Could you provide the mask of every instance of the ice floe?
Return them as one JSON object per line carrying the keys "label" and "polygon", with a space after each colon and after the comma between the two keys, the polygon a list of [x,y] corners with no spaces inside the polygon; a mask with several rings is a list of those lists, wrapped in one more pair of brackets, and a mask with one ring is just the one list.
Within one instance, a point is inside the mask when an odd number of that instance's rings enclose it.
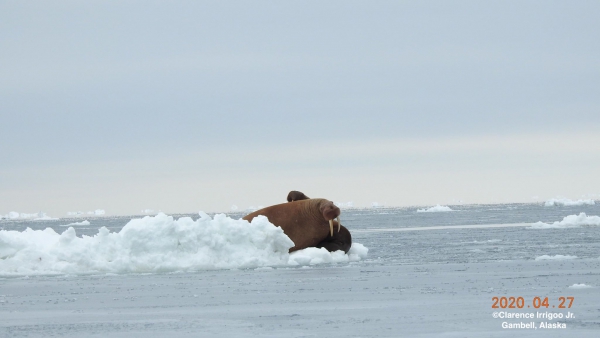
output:
{"label": "ice floe", "polygon": [[443,206],[438,204],[438,205],[429,208],[419,209],[418,208],[417,212],[445,212],[452,211],[454,210],[447,206]]}
{"label": "ice floe", "polygon": [[33,220],[37,221],[44,220],[58,220],[58,218],[51,217],[47,215],[47,214],[43,212],[31,213],[21,213],[13,211],[12,211],[7,214],[8,215],[1,216],[3,215],[0,215],[0,219],[19,220]]}
{"label": "ice floe", "polygon": [[59,225],[64,227],[71,226],[87,226],[91,224],[89,221],[85,220],[80,222],[75,222],[63,225]]}
{"label": "ice floe", "polygon": [[595,205],[595,201],[592,199],[585,199],[573,200],[565,198],[556,198],[545,201],[544,206],[548,207],[555,206],[574,206],[591,205]]}
{"label": "ice floe", "polygon": [[588,216],[583,212],[578,215],[571,215],[564,217],[562,221],[557,221],[551,224],[546,223],[542,222],[538,222],[531,225],[528,229],[547,229],[568,228],[572,228],[584,226],[600,226],[600,216]]}
{"label": "ice floe", "polygon": [[289,254],[288,250],[294,245],[281,229],[270,223],[266,217],[260,216],[254,218],[251,223],[241,219],[236,220],[219,213],[212,218],[202,211],[197,220],[187,217],[176,219],[163,213],[129,221],[119,232],[111,232],[105,227],[100,228],[97,235],[77,237],[75,228],[71,226],[60,235],[51,228],[43,230],[0,231],[0,276],[18,276],[60,274],[86,274],[109,273],[116,274],[191,271],[210,269],[227,269],[273,267],[287,267],[356,261],[366,257],[369,250],[359,243],[354,243],[348,255],[340,251],[331,253],[324,249],[310,248]]}
{"label": "ice floe", "polygon": [[330,252],[323,248],[308,248],[291,253],[288,262],[289,265],[312,265],[326,263],[339,263],[357,261],[367,257],[368,248],[359,243],[354,243],[347,255],[342,251]]}
{"label": "ice floe", "polygon": [[543,260],[566,260],[575,259],[579,258],[577,256],[565,255],[556,255],[552,256],[548,255],[543,255],[535,258],[536,261]]}
{"label": "ice floe", "polygon": [[574,284],[568,287],[568,288],[575,289],[584,289],[591,288],[594,286],[583,284],[583,283],[581,284]]}

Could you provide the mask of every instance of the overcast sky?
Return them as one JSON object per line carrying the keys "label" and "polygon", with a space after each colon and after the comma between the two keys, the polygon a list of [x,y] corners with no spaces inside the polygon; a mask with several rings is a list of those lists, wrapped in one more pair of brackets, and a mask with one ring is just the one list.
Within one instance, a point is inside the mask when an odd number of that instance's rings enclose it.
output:
{"label": "overcast sky", "polygon": [[146,208],[168,212],[228,211],[233,204],[241,208],[284,202],[288,190],[300,190],[309,195],[366,207],[375,201],[389,206],[465,203],[528,202],[559,196],[575,199],[600,196],[600,1],[35,1],[0,1],[0,213],[43,211],[60,218],[70,211],[106,210],[107,214],[135,214]]}

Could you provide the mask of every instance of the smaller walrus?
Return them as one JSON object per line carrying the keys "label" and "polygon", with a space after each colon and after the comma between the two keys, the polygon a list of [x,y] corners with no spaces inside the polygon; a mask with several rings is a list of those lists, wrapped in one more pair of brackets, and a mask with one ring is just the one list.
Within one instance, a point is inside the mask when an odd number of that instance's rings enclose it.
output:
{"label": "smaller walrus", "polygon": [[289,202],[301,200],[310,199],[310,198],[303,193],[298,191],[290,191],[287,197],[287,201]]}

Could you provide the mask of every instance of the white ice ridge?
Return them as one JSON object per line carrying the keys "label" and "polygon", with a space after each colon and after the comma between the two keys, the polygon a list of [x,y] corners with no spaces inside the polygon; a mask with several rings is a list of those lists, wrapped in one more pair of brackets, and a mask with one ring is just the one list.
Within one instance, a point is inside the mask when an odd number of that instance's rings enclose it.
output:
{"label": "white ice ridge", "polygon": [[583,284],[584,283],[580,284],[574,284],[570,286],[569,287],[569,288],[574,289],[584,289],[591,288],[594,286]]}
{"label": "white ice ridge", "polygon": [[64,227],[71,226],[86,226],[92,224],[89,221],[85,220],[84,221],[71,223],[64,225],[59,225]]}
{"label": "white ice ridge", "polygon": [[562,221],[557,221],[551,224],[541,222],[533,223],[529,229],[539,229],[562,228],[573,228],[583,226],[600,226],[600,216],[588,216],[583,212],[578,215],[571,215],[564,217]]}
{"label": "white ice ridge", "polygon": [[591,205],[595,205],[595,201],[592,199],[585,199],[573,200],[565,198],[556,198],[545,201],[544,206],[548,207],[555,206],[574,206]]}
{"label": "white ice ridge", "polygon": [[443,212],[452,211],[454,210],[447,206],[442,206],[438,204],[438,205],[425,209],[418,209],[417,212]]}
{"label": "white ice ridge", "polygon": [[566,260],[575,259],[579,258],[577,256],[565,255],[557,255],[551,256],[547,255],[543,255],[535,258],[536,261],[543,260]]}
{"label": "white ice ridge", "polygon": [[214,219],[200,211],[200,218],[196,221],[188,217],[177,219],[161,213],[130,221],[118,232],[111,232],[105,227],[100,228],[97,235],[77,237],[75,229],[71,226],[60,235],[52,229],[16,231],[0,230],[0,276],[19,276],[57,274],[135,273],[185,271],[212,269],[226,269],[288,266],[355,261],[366,257],[368,249],[358,243],[354,243],[348,255],[338,252],[330,253],[323,249],[310,248],[289,254],[288,250],[295,244],[280,229],[261,216],[255,217],[251,223],[241,219],[235,220],[223,214],[214,215]]}

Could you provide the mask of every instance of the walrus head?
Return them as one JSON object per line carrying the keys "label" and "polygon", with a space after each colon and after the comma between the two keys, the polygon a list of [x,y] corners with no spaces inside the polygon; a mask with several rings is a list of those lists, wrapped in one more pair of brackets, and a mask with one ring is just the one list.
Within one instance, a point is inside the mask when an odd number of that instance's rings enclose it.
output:
{"label": "walrus head", "polygon": [[326,201],[326,202],[321,204],[320,206],[320,210],[325,220],[329,221],[330,229],[330,233],[332,237],[333,235],[333,219],[337,219],[338,225],[338,233],[340,230],[340,225],[341,225],[339,217],[340,213],[340,209],[336,206],[330,201]]}

